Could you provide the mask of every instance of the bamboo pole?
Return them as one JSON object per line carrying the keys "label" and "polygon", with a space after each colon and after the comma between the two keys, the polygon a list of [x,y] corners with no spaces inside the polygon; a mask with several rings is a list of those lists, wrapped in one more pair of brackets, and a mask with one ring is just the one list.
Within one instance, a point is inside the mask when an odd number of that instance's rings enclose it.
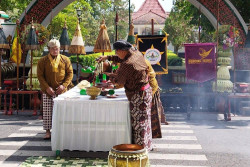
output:
{"label": "bamboo pole", "polygon": [[[233,65],[234,63],[234,70],[233,68],[234,72],[233,70],[234,74],[234,80],[233,78],[234,84],[233,83],[235,89],[236,78],[236,74],[235,69],[236,69],[235,62],[236,58],[235,55],[236,57],[235,52],[235,18],[234,16],[233,23],[234,27],[233,32],[233,41],[234,39],[233,48],[233,56],[234,60]],[[234,90],[234,94],[235,96],[235,92]]]}
{"label": "bamboo pole", "polygon": [[77,54],[77,66],[76,73],[76,77],[77,85],[79,82],[79,78],[78,80],[79,75],[78,75],[79,61],[79,54]]}
{"label": "bamboo pole", "polygon": [[219,41],[219,37],[218,32],[219,34],[218,30],[219,32],[219,6],[220,0],[217,0],[217,18],[216,33],[217,40],[216,55],[216,76],[215,89],[216,93],[217,91],[217,74],[218,66],[217,68],[218,64],[218,53]]}
{"label": "bamboo pole", "polygon": [[[233,48],[233,56],[234,60],[233,64],[234,66],[233,73],[234,77],[233,80],[234,84],[233,82],[233,92],[235,96],[236,92],[235,90],[236,84],[236,68],[235,63],[236,59],[235,50],[235,17],[234,15],[233,23],[234,27],[233,32],[233,41],[234,39]],[[235,97],[233,101],[234,105],[234,115],[236,115],[236,101]],[[233,12],[235,13],[234,9]],[[230,104],[230,101],[229,102]]]}
{"label": "bamboo pole", "polygon": [[152,28],[151,29],[152,33],[150,34],[154,35],[154,19],[151,19],[151,24]]}
{"label": "bamboo pole", "polygon": [[16,41],[17,53],[17,90],[19,90],[19,42],[20,38],[19,40],[20,36],[20,31],[19,27],[20,23],[18,19],[16,22],[17,39]]}
{"label": "bamboo pole", "polygon": [[31,49],[31,54],[30,67],[30,90],[32,91],[33,86],[32,83],[32,71],[33,57],[33,52]]}
{"label": "bamboo pole", "polygon": [[[217,10],[216,8],[217,12],[217,17],[216,32],[216,39],[217,37],[216,41],[217,39],[216,44],[217,42],[216,47],[216,56],[215,54],[216,58],[216,62],[215,64],[216,68],[215,66],[216,71],[215,86],[215,94],[219,93],[217,91],[217,81],[218,65],[218,55],[219,39],[218,33],[219,27],[219,4],[220,0],[217,0]],[[214,105],[215,109],[217,109],[217,103],[218,103],[216,99]]]}
{"label": "bamboo pole", "polygon": [[199,6],[199,27],[198,28],[199,32],[198,30],[199,34],[199,40],[198,38],[199,41],[198,42],[200,43],[200,31],[201,33],[200,29],[201,25],[200,26],[201,22],[201,11]]}
{"label": "bamboo pole", "polygon": [[[25,54],[21,54],[23,55],[23,75],[22,88],[23,92],[25,89],[25,68],[26,58]],[[22,94],[22,111],[24,111],[24,94]],[[26,20],[26,16],[27,12],[26,14],[26,8],[25,10],[24,23]],[[26,25],[24,25],[24,32],[26,29]],[[24,49],[25,47],[25,43],[23,47]]]}

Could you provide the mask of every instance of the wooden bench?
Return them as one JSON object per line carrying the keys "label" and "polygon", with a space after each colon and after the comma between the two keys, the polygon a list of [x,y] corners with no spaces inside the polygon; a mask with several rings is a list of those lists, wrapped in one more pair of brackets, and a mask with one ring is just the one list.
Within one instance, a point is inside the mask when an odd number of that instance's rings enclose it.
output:
{"label": "wooden bench", "polygon": [[[9,92],[10,96],[10,100],[9,107],[8,115],[12,115],[12,95],[16,95],[18,96],[20,94],[24,94],[22,95],[26,94],[33,95],[34,99],[33,110],[33,114],[31,115],[37,115],[37,107],[38,95],[39,91],[35,91],[31,90],[33,91],[29,90],[31,91],[25,90],[26,91],[21,90],[17,91],[18,90],[10,90]],[[17,98],[17,115],[19,110],[19,108],[18,110],[19,106],[19,98]]]}

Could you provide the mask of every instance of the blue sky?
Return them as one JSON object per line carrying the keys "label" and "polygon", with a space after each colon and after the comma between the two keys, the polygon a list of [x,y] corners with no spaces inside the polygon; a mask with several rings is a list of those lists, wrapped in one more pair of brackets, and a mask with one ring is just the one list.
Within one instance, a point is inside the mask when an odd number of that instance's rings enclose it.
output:
{"label": "blue sky", "polygon": [[[172,1],[174,0],[158,0],[161,4],[165,11],[171,12],[170,11],[172,7],[172,3],[174,3]],[[144,1],[145,0],[131,0],[130,3],[135,5],[135,11],[136,11],[140,8]]]}

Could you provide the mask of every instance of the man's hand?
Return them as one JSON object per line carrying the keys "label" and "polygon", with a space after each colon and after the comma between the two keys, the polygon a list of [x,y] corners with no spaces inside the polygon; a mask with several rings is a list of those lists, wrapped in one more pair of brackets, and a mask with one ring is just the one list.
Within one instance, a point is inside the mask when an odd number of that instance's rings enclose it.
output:
{"label": "man's hand", "polygon": [[55,97],[55,91],[50,87],[49,86],[46,90],[46,91],[49,95],[53,97],[54,95]]}
{"label": "man's hand", "polygon": [[107,60],[108,57],[106,56],[102,56],[97,59],[95,60],[99,63],[103,61]]}
{"label": "man's hand", "polygon": [[108,76],[109,76],[114,73],[104,72],[102,72]]}
{"label": "man's hand", "polygon": [[56,94],[59,95],[62,93],[65,88],[63,85],[60,85],[60,86],[56,88]]}

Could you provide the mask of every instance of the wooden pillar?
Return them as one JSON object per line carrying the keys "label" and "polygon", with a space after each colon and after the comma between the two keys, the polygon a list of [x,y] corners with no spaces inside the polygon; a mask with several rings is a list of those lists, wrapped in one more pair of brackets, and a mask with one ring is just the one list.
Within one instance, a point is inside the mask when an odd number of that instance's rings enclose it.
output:
{"label": "wooden pillar", "polygon": [[151,23],[152,29],[151,27],[152,33],[153,36],[154,34],[154,19],[151,19]]}

